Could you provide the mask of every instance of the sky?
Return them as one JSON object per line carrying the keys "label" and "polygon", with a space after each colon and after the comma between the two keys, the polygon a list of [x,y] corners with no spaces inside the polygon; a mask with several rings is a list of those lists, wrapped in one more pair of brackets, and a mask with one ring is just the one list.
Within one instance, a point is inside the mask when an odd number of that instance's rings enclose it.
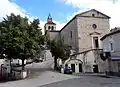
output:
{"label": "sky", "polygon": [[91,9],[95,9],[111,17],[110,22],[110,28],[119,27],[120,25],[120,0],[0,0],[0,20],[7,15],[11,14],[9,13],[20,14],[22,16],[27,16],[31,21],[36,18],[39,18],[40,20],[40,24],[41,28],[44,28],[44,24],[46,23],[47,17],[49,14],[50,13],[53,19],[53,20],[57,25],[57,30],[59,30],[73,17],[77,14]]}

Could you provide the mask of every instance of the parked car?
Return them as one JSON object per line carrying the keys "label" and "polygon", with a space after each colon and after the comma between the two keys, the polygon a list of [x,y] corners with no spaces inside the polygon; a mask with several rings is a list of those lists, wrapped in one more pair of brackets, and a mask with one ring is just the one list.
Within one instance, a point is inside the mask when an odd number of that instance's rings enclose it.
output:
{"label": "parked car", "polygon": [[72,69],[70,67],[66,67],[64,70],[64,74],[72,74]]}

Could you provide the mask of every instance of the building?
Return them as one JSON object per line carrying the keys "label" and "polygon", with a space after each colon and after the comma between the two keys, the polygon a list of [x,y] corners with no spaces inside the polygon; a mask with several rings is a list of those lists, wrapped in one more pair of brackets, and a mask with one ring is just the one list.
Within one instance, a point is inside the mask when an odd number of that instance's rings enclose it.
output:
{"label": "building", "polygon": [[[72,62],[69,63],[71,68],[77,72],[79,68],[80,69],[82,68],[81,72],[96,72],[94,73],[100,72],[104,72],[103,66],[104,68],[104,62],[101,60],[100,55],[99,55],[102,49],[102,47],[101,43],[100,38],[109,32],[110,27],[109,22],[110,17],[94,9],[92,9],[90,10],[76,15],[59,31],[49,31],[49,35],[46,36],[49,36],[50,40],[56,39],[56,40],[60,39],[64,42],[62,43],[69,45],[70,49],[75,51],[71,58]],[[76,66],[78,65],[73,62],[77,60],[75,59],[79,59],[80,60],[79,63],[80,66]]]}
{"label": "building", "polygon": [[60,35],[59,31],[56,30],[56,25],[53,21],[51,16],[50,13],[47,19],[47,22],[44,27],[45,31],[45,35],[46,35],[48,40],[53,41],[51,40],[56,40],[60,39]]}
{"label": "building", "polygon": [[117,27],[113,29],[112,28],[111,32],[102,37],[101,40],[103,44],[103,53],[107,53],[106,52],[111,54],[108,55],[110,55],[106,61],[105,61],[107,65],[106,66],[106,71],[120,72],[120,28],[117,28]]}

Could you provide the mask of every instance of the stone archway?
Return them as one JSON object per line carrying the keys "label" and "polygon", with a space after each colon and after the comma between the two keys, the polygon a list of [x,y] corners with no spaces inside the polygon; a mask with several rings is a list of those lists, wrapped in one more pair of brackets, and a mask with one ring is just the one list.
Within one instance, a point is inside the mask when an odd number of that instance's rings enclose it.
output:
{"label": "stone archway", "polygon": [[66,64],[70,67],[72,68],[73,72],[78,73],[83,71],[82,64],[84,63],[79,59],[70,59],[64,62],[66,63],[63,64],[67,65]]}

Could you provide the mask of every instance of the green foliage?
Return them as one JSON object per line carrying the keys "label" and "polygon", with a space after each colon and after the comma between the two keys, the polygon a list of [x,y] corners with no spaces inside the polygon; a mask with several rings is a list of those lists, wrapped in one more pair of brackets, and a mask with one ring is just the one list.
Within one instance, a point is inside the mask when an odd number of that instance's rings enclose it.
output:
{"label": "green foliage", "polygon": [[17,15],[12,14],[11,15],[6,17],[7,18],[2,18],[5,19],[1,22],[0,23],[0,55],[1,53],[0,57],[3,58],[4,58],[3,54],[7,55],[7,57],[8,59],[17,58],[24,60],[28,58],[32,58],[36,57],[41,50],[39,49],[42,47],[39,47],[45,43],[44,35],[43,37],[42,33],[40,28],[39,30],[39,19],[34,19],[29,25],[28,20],[26,17],[22,17],[19,15],[15,16]]}
{"label": "green foliage", "polygon": [[56,68],[57,59],[60,58],[64,61],[68,59],[70,56],[71,51],[70,50],[68,46],[68,45],[63,44],[61,41],[57,41],[57,42],[53,40],[51,43],[51,52],[53,57],[54,55],[54,59],[55,67]]}
{"label": "green foliage", "polygon": [[61,58],[63,60],[67,60],[70,56],[70,50],[68,46],[68,45],[63,44],[61,41],[57,41],[56,43],[56,41],[52,41],[51,44],[51,51],[52,55],[56,57],[57,58]]}

